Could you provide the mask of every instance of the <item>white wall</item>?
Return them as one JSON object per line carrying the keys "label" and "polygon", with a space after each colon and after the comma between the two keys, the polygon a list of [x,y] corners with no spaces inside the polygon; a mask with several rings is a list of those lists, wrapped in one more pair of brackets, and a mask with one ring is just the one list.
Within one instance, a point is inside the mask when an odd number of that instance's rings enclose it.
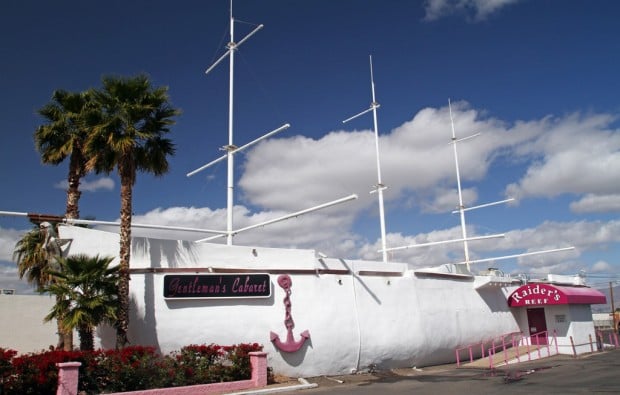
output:
{"label": "white wall", "polygon": [[[592,341],[594,350],[596,350],[596,339],[595,332],[590,305],[553,305],[549,306],[537,306],[544,307],[546,323],[550,341],[555,331],[557,337],[558,351],[561,354],[573,355],[574,352],[571,341],[572,336],[575,347],[575,351],[578,355],[592,351],[590,341]],[[525,337],[529,335],[529,329],[526,308],[512,308],[520,328]]]}
{"label": "white wall", "polygon": [[[592,351],[592,347],[596,350],[596,335],[592,318],[591,305],[569,305],[570,318],[571,322],[569,331],[569,335],[572,336],[575,345],[575,349],[577,354],[587,353]],[[593,341],[593,346],[590,345]]]}
{"label": "white wall", "polygon": [[49,313],[55,302],[53,297],[42,295],[0,295],[0,347],[12,349],[22,353],[41,351],[57,344],[57,329],[55,320],[48,323],[43,322],[44,317]]}
{"label": "white wall", "polygon": [[[129,338],[132,344],[154,345],[163,353],[175,351],[188,344],[214,343],[224,345],[251,342],[263,344],[274,372],[291,376],[314,376],[328,374],[344,374],[366,369],[372,365],[382,368],[421,366],[454,361],[456,348],[517,330],[517,325],[506,303],[505,291],[497,287],[475,290],[473,277],[420,277],[405,263],[386,263],[327,258],[320,260],[312,250],[301,250],[191,243],[169,240],[134,238],[132,245],[131,268],[183,268],[188,269],[209,267],[231,271],[249,269],[271,271],[272,297],[262,299],[217,299],[167,300],[163,298],[163,273],[132,274],[130,283],[131,309]],[[69,253],[94,253],[117,255],[118,236],[83,228],[60,227],[61,237],[73,239]],[[282,340],[286,339],[284,291],[277,283],[278,273],[289,273],[292,279],[291,311],[295,326],[293,332],[295,341],[303,330],[310,331],[310,339],[299,351],[292,353],[281,352],[271,343],[270,332],[277,333]],[[100,330],[98,334],[103,348],[113,347],[114,337],[110,330]],[[317,269],[342,270],[347,274],[318,274]]]}

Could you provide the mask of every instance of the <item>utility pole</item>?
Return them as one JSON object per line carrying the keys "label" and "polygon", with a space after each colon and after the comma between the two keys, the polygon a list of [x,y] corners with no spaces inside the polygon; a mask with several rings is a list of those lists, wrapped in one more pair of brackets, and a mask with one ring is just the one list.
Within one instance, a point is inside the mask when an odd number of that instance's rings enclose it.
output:
{"label": "utility pole", "polygon": [[613,324],[613,329],[615,333],[618,329],[615,311],[614,299],[613,292],[613,288],[612,286],[613,282],[609,282],[610,291],[611,307],[611,312]]}

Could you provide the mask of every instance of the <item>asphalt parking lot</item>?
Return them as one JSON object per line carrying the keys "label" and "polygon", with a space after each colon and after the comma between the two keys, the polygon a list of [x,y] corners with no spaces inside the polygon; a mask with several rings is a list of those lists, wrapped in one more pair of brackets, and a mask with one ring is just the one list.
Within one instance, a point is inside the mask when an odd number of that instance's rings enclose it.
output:
{"label": "asphalt parking lot", "polygon": [[591,393],[620,394],[620,348],[606,351],[583,355],[576,358],[565,355],[557,355],[549,358],[492,369],[457,368],[453,365],[446,365],[417,369],[405,369],[341,376],[307,378],[307,383],[318,384],[315,388],[307,389],[287,390],[287,385],[279,388],[272,387],[272,392],[283,394],[311,395],[326,394],[434,394],[576,394]]}

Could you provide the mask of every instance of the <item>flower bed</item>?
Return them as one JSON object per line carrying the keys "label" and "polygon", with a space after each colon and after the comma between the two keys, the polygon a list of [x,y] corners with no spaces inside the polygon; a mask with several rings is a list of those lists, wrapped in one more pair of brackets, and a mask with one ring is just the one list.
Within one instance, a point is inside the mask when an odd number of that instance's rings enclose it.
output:
{"label": "flower bed", "polygon": [[153,347],[133,346],[118,350],[99,350],[91,352],[74,351],[70,352],[56,350],[18,355],[15,351],[0,348],[0,393],[4,395],[17,394],[55,394],[58,381],[58,370],[55,364],[65,362],[80,362],[78,390],[90,394],[132,391],[233,381],[250,379],[251,371],[249,352],[262,351],[262,346],[255,343],[229,346],[209,345],[190,345],[165,356],[158,354]]}

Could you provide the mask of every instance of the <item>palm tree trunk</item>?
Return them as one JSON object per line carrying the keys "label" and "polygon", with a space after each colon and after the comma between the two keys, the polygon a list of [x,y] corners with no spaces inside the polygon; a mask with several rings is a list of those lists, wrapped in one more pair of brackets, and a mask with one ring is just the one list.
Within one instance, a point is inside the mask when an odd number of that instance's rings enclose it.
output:
{"label": "palm tree trunk", "polygon": [[[68,178],[68,185],[65,217],[69,219],[75,219],[79,218],[79,200],[81,196],[81,193],[79,189],[80,181],[83,176],[84,160],[81,147],[75,147],[70,158]],[[63,348],[65,351],[69,351],[73,349],[73,330],[65,331],[59,330],[59,337],[62,337]]]}
{"label": "palm tree trunk", "polygon": [[93,328],[89,326],[82,326],[78,328],[78,332],[80,340],[80,351],[94,351],[94,335]]}
{"label": "palm tree trunk", "polygon": [[79,189],[80,181],[83,176],[84,159],[81,153],[81,147],[75,147],[73,153],[70,158],[68,178],[67,200],[66,205],[66,218],[75,219],[79,218],[79,200],[81,196],[81,193]]}
{"label": "palm tree trunk", "polygon": [[[65,348],[65,339],[63,327],[62,328],[61,318],[56,319],[57,327],[57,332],[58,338],[56,348],[57,349],[59,350],[70,351]],[[57,304],[58,302],[58,298],[56,298],[57,300]]]}
{"label": "palm tree trunk", "polygon": [[120,250],[119,255],[120,261],[119,296],[119,303],[116,332],[117,333],[116,344],[117,349],[124,347],[128,342],[127,336],[129,320],[129,279],[130,281],[129,269],[131,245],[131,227],[132,205],[132,183],[130,177],[123,177],[124,170],[118,169],[121,174],[121,190],[120,235]]}

